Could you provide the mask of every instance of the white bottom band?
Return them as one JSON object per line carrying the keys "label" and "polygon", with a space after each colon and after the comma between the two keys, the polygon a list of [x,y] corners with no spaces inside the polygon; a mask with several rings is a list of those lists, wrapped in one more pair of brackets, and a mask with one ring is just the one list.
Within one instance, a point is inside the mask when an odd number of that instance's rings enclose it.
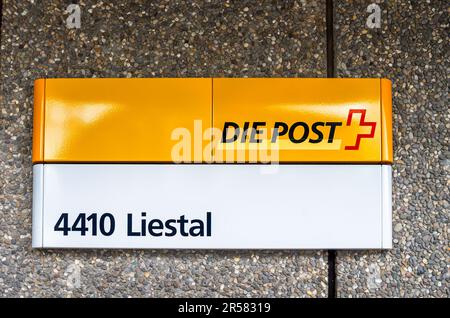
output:
{"label": "white bottom band", "polygon": [[265,249],[374,249],[391,248],[391,167],[384,165],[230,165],[120,164],[38,164],[33,166],[33,248],[120,248]]}

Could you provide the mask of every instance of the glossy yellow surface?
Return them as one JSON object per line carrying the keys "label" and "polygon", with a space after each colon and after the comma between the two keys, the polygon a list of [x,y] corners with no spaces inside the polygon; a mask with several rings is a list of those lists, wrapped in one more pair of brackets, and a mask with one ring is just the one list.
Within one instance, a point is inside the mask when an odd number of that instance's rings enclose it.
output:
{"label": "glossy yellow surface", "polygon": [[[191,162],[210,162],[212,152],[216,162],[329,162],[392,163],[392,120],[391,89],[389,80],[371,79],[290,79],[273,78],[248,79],[174,78],[168,79],[48,79],[35,81],[35,92],[33,146],[33,162],[179,162],[173,158],[174,148],[179,145],[180,134],[187,133],[190,150],[184,158]],[[210,137],[206,131],[212,127],[222,130],[225,122],[232,122],[244,130],[246,121],[251,125],[255,122],[264,123],[265,134],[255,134],[262,142],[250,142],[249,135],[244,143],[240,137],[237,142],[223,143],[215,137]],[[282,123],[290,128],[296,125],[291,137],[298,142],[291,142],[288,133],[272,140],[275,123]],[[331,128],[326,123],[341,123],[335,129],[333,141],[328,139]],[[318,135],[313,133],[312,127],[316,122],[324,140],[317,142]],[[304,142],[298,141],[304,132],[306,125],[309,131]],[[215,147],[211,150],[208,146],[212,140]]]}
{"label": "glossy yellow surface", "polygon": [[[160,162],[171,162],[171,151],[177,141],[172,139],[173,128],[183,127],[193,131],[195,119],[211,125],[211,106],[212,90],[211,79],[206,78],[192,79],[45,79],[45,128],[43,158],[35,161],[56,162],[143,162],[151,161]],[[192,153],[191,159],[195,160]]]}
{"label": "glossy yellow surface", "polygon": [[33,136],[32,159],[33,162],[42,162],[44,157],[44,122],[45,113],[44,115],[45,105],[45,79],[35,80],[34,91],[34,101],[33,124]]}
{"label": "glossy yellow surface", "polygon": [[[317,143],[304,142],[300,143],[291,143],[287,135],[278,137],[279,162],[380,162],[382,157],[380,79],[275,79],[259,78],[241,79],[225,78],[223,79],[214,79],[214,108],[213,125],[218,128],[224,127],[224,122],[231,121],[237,123],[241,127],[247,122],[264,122],[269,129],[266,133],[270,136],[275,122],[283,122],[290,126],[299,121],[307,124],[310,131],[314,122],[341,122],[342,126],[335,128],[335,135],[332,144],[327,140]],[[358,134],[370,134],[372,127],[360,125],[362,110],[365,110],[365,122],[376,123],[373,138],[361,138],[359,149],[345,149],[355,145]],[[294,133],[294,138],[300,139],[305,131],[301,129]],[[346,124],[351,110],[356,110],[351,116],[350,125]],[[225,150],[222,156],[234,156],[226,152],[238,150]],[[236,141],[236,148],[243,148],[242,143]],[[247,142],[246,147],[251,148],[256,146]],[[330,131],[323,127],[324,136]],[[270,143],[262,147],[270,148]],[[247,152],[246,161],[251,156]],[[316,139],[314,134],[311,139]],[[390,144],[390,140],[385,140]],[[235,152],[234,157],[238,156]]]}
{"label": "glossy yellow surface", "polygon": [[393,159],[393,136],[392,113],[392,85],[390,80],[385,79],[381,79],[381,98],[382,132],[382,163],[392,163]]}

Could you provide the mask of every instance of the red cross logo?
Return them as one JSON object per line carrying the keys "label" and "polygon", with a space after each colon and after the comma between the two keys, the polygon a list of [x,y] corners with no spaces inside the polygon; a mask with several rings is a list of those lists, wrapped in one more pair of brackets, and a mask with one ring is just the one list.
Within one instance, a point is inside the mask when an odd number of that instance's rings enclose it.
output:
{"label": "red cross logo", "polygon": [[350,109],[349,111],[346,125],[349,126],[351,125],[353,114],[357,113],[361,114],[359,123],[359,127],[360,126],[372,127],[370,133],[364,134],[357,134],[356,142],[355,145],[351,146],[345,146],[345,150],[358,150],[360,145],[360,142],[362,138],[373,138],[375,134],[376,122],[365,122],[366,109]]}

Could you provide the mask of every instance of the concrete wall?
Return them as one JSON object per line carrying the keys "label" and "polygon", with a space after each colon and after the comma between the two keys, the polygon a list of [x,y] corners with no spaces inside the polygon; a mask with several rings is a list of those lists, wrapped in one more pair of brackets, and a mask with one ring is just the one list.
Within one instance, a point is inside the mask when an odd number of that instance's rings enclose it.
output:
{"label": "concrete wall", "polygon": [[[81,29],[67,29],[65,20],[68,1],[7,1],[3,1],[1,41],[0,230],[0,296],[138,296],[212,296],[327,297],[327,253],[323,251],[302,252],[294,251],[105,251],[45,251],[31,250],[31,148],[33,80],[42,77],[186,77],[192,76],[275,77],[325,77],[326,73],[325,1],[238,1],[133,1],[122,5],[105,1],[81,1]],[[448,219],[449,205],[448,174],[449,170],[448,131],[450,127],[447,97],[445,45],[448,23],[444,1],[379,3],[383,11],[381,29],[371,29],[365,26],[369,1],[337,1],[335,18],[337,74],[343,77],[389,77],[394,83],[395,162],[394,167],[394,250],[387,252],[337,252],[337,275],[338,297],[385,296],[448,296],[449,286],[448,261]]]}
{"label": "concrete wall", "polygon": [[450,162],[449,141],[450,115],[447,94],[448,44],[448,14],[446,1],[389,1],[379,2],[382,23],[380,29],[367,29],[365,25],[367,15],[361,15],[372,1],[348,1],[338,0],[336,6],[336,36],[337,76],[342,77],[387,77],[393,80],[394,163],[393,168],[393,226],[394,248],[388,252],[338,252],[338,296],[345,297],[449,297],[449,243],[448,239],[449,205],[449,180]]}

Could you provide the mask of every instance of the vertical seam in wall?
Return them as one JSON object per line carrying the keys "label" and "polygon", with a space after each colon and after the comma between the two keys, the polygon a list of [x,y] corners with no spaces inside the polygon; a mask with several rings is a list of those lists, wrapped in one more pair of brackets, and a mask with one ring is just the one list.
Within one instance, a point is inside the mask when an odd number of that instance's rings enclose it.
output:
{"label": "vertical seam in wall", "polygon": [[326,27],[327,49],[327,78],[334,78],[336,75],[335,65],[334,30],[334,9],[333,0],[326,0]]}
{"label": "vertical seam in wall", "polygon": [[3,0],[0,0],[0,39],[2,38],[2,34],[1,34],[3,29],[2,29],[3,13]]}
{"label": "vertical seam in wall", "polygon": [[[326,0],[326,39],[327,49],[326,53],[327,61],[327,78],[334,78],[336,73],[335,68],[335,63],[334,40],[334,11],[333,0]],[[328,250],[328,298],[336,298],[336,250]]]}

